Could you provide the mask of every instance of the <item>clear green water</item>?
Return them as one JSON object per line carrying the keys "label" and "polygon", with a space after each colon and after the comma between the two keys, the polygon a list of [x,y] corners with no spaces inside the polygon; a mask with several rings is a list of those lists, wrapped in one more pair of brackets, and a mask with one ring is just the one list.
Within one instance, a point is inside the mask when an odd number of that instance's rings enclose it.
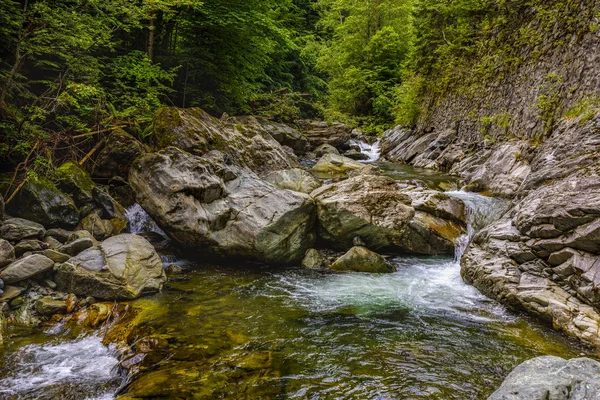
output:
{"label": "clear green water", "polygon": [[[591,350],[526,318],[511,313],[461,282],[458,263],[446,258],[398,258],[399,271],[389,275],[371,275],[355,273],[333,274],[295,269],[280,271],[258,268],[197,267],[171,281],[163,293],[137,302],[160,311],[141,325],[142,334],[161,339],[165,344],[143,363],[148,369],[135,377],[125,391],[133,398],[229,399],[256,398],[291,399],[483,399],[495,389],[512,368],[528,358],[548,354],[571,358],[583,354],[595,356]],[[95,365],[104,360],[106,368],[111,369],[111,360],[94,345],[82,350],[81,339],[68,343],[58,352],[66,358],[23,371],[19,341],[9,350],[2,367],[0,386],[12,385],[15,393],[5,398],[50,398],[81,399],[82,392],[112,398],[106,393],[117,389],[118,371],[102,375],[97,371],[71,371],[72,385],[59,384],[31,391],[31,381],[41,374],[59,370],[70,359],[69,348],[80,358],[89,359]],[[30,397],[18,397],[19,385]],[[39,351],[44,346],[32,345],[29,352]],[[86,377],[77,384],[77,373]],[[20,345],[32,339],[22,337]]]}

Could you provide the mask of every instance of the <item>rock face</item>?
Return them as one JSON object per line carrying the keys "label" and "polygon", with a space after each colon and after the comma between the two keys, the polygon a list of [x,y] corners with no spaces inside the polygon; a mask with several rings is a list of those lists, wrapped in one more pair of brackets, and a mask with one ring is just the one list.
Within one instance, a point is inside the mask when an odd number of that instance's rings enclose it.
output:
{"label": "rock face", "polygon": [[320,187],[323,184],[308,172],[297,167],[296,169],[276,171],[265,176],[265,180],[280,189],[287,189],[308,194]]}
{"label": "rock face", "polygon": [[382,256],[362,246],[354,246],[346,253],[335,261],[330,267],[330,269],[338,271],[350,271],[376,273],[389,273],[395,271],[395,267]]}
{"label": "rock face", "polygon": [[35,221],[42,224],[47,227],[60,227],[71,228],[75,226],[79,223],[79,211],[71,198],[61,191],[50,181],[40,177],[35,179],[30,179],[23,187],[14,199],[8,206],[10,212],[16,216]]}
{"label": "rock face", "polygon": [[246,167],[259,174],[263,174],[277,170],[295,168],[299,165],[294,155],[284,149],[267,131],[255,129],[248,129],[243,125],[227,119],[219,120],[198,108],[183,109],[171,108],[162,108],[155,114],[153,122],[156,144],[159,148],[174,146],[192,154],[201,156],[210,151],[217,150],[227,155],[230,160],[239,166]]}
{"label": "rock face", "polygon": [[597,310],[600,306],[600,177],[570,178],[532,191],[508,215],[477,234],[464,256],[461,264],[463,277],[487,295],[513,307],[526,310],[552,323],[555,327],[596,345],[600,345],[600,315]]}
{"label": "rock face", "polygon": [[252,137],[258,134],[265,135],[269,135],[283,146],[286,146],[292,149],[296,155],[302,155],[309,151],[309,144],[308,139],[297,130],[287,125],[269,120],[263,117],[245,116],[231,118],[230,122],[240,127],[239,130],[243,132],[246,136]]}
{"label": "rock face", "polygon": [[116,129],[110,134],[106,140],[106,144],[99,154],[94,166],[93,173],[93,177],[104,178],[112,178],[116,176],[127,177],[131,166],[134,160],[146,151],[143,145],[132,136],[121,129]]}
{"label": "rock face", "polygon": [[140,204],[169,236],[181,245],[191,250],[200,249],[218,257],[240,257],[276,264],[300,261],[306,252],[314,243],[314,203],[309,195],[280,189],[261,179],[250,171],[227,165],[221,152],[213,152],[203,157],[194,156],[176,148],[170,148],[164,151],[143,156],[134,164],[129,178]]}
{"label": "rock face", "polygon": [[89,248],[55,269],[55,281],[61,290],[81,296],[92,296],[99,299],[112,300],[132,300],[143,294],[156,292],[160,290],[166,279],[161,260],[151,244],[140,236],[129,234],[123,234],[109,238],[96,247]]}
{"label": "rock face", "polygon": [[545,356],[529,360],[516,367],[507,377],[499,389],[490,396],[487,400],[544,400],[548,399],[557,400],[600,400],[600,363],[594,360],[586,358],[580,358],[568,360],[552,356]]}
{"label": "rock face", "polygon": [[465,225],[459,222],[464,216],[464,203],[439,193],[448,203],[456,204],[457,215],[445,214],[442,206],[436,207],[433,203],[426,207],[427,200],[423,200],[424,195],[414,187],[401,189],[397,182],[384,176],[370,175],[367,180],[362,176],[356,176],[341,182],[324,186],[311,194],[317,205],[319,225],[319,236],[328,244],[339,250],[346,250],[352,247],[354,238],[359,237],[372,250],[385,249],[423,254],[453,254],[455,241],[465,232]]}

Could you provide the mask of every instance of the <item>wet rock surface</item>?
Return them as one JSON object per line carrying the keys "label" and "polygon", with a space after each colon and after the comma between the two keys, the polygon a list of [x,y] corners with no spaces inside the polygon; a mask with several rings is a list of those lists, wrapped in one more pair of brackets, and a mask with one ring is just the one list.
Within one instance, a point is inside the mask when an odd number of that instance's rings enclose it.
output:
{"label": "wet rock surface", "polygon": [[396,267],[390,263],[382,256],[362,246],[354,246],[347,252],[330,265],[330,269],[338,271],[349,271],[375,273],[390,273],[395,271]]}

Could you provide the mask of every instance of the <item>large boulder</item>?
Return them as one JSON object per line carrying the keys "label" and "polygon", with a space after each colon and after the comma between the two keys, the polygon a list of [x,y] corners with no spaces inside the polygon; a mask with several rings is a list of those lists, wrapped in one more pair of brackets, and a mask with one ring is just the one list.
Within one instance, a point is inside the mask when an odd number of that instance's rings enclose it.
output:
{"label": "large boulder", "polygon": [[351,171],[358,170],[365,167],[365,165],[346,157],[339,155],[329,153],[324,155],[312,168],[313,172],[321,174],[334,174],[334,175],[347,173]]}
{"label": "large boulder", "polygon": [[263,131],[247,130],[244,125],[234,120],[230,121],[226,118],[220,121],[199,108],[180,109],[176,108],[163,108],[158,110],[153,119],[154,137],[157,148],[165,148],[169,146],[174,146],[192,154],[200,156],[212,150],[219,150],[228,156],[229,161],[242,167],[246,167],[259,174],[263,174],[276,170],[295,168],[299,166],[295,156],[291,155],[268,133]]}
{"label": "large boulder", "polygon": [[79,211],[70,197],[56,187],[56,185],[46,178],[40,177],[31,177],[8,205],[8,210],[16,216],[38,222],[47,227],[60,227],[71,228],[75,226],[79,223]]}
{"label": "large boulder", "polygon": [[265,135],[269,135],[282,145],[291,148],[297,156],[307,153],[309,149],[309,144],[308,139],[297,130],[287,125],[269,120],[263,117],[245,116],[231,118],[230,122],[239,126],[241,132],[248,136],[252,137],[258,134]]}
{"label": "large boulder", "polygon": [[337,259],[329,268],[338,271],[349,271],[375,273],[389,273],[395,271],[395,266],[387,261],[384,257],[362,246],[354,246],[346,253]]}
{"label": "large boulder", "polygon": [[312,246],[315,239],[314,228],[315,205],[310,196],[302,193],[278,189],[248,170],[225,164],[223,153],[213,152],[202,157],[195,156],[176,148],[169,148],[160,152],[146,155],[137,160],[131,170],[130,181],[140,204],[165,232],[179,244],[189,249],[198,250],[220,257],[238,257],[276,264],[300,261],[306,250]]}
{"label": "large boulder", "polygon": [[[466,226],[460,223],[460,218],[464,216],[464,205],[454,207],[460,210],[459,214],[450,216],[442,212],[443,207],[434,207],[433,203],[423,208],[423,194],[415,195],[416,189],[408,190],[405,186],[401,192],[398,182],[384,176],[370,175],[366,180],[364,176],[359,175],[340,182],[324,186],[311,193],[317,204],[319,227],[319,237],[338,250],[346,250],[353,246],[354,238],[360,237],[369,249],[386,249],[423,254],[453,254],[456,240],[466,232]],[[462,204],[458,199],[453,201]]]}
{"label": "large boulder", "polygon": [[61,290],[81,296],[91,296],[99,299],[110,300],[132,300],[143,294],[156,292],[160,290],[166,280],[161,259],[153,247],[147,240],[140,236],[129,234],[122,234],[107,239],[98,246],[89,248],[55,268],[55,275],[54,280]]}
{"label": "large boulder", "polygon": [[553,356],[543,356],[526,361],[515,368],[508,376],[497,391],[490,396],[487,400],[600,400],[600,362],[587,358],[579,358],[568,360]]}
{"label": "large boulder", "polygon": [[116,176],[127,177],[131,166],[134,160],[146,151],[143,144],[126,132],[121,129],[116,129],[107,137],[105,145],[99,154],[95,162],[93,170],[93,176],[99,178],[112,178]]}
{"label": "large boulder", "polygon": [[295,168],[295,169],[276,171],[269,174],[264,177],[265,180],[280,189],[287,189],[308,194],[320,187],[323,184],[311,174],[303,169]]}
{"label": "large boulder", "polygon": [[54,262],[48,258],[40,254],[33,254],[15,261],[6,267],[0,274],[0,279],[7,283],[16,283],[35,276],[50,270],[54,267]]}

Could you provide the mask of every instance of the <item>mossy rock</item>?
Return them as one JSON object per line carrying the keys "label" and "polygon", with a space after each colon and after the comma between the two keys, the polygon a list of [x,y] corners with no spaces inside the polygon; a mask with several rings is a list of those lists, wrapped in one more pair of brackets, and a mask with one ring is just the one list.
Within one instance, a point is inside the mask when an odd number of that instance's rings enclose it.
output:
{"label": "mossy rock", "polygon": [[67,161],[60,166],[56,171],[57,174],[58,186],[67,193],[73,196],[75,201],[80,204],[86,203],[92,200],[92,191],[96,185],[91,179],[88,173],[84,170],[75,162],[71,161]]}
{"label": "mossy rock", "polygon": [[27,182],[8,206],[8,211],[12,214],[19,217],[37,222],[49,228],[55,227],[74,228],[79,222],[79,211],[71,197],[59,190],[57,186],[47,178],[41,177],[30,177]]}
{"label": "mossy rock", "polygon": [[105,146],[99,154],[96,160],[92,175],[99,178],[112,178],[116,176],[127,178],[132,164],[137,158],[146,152],[146,147],[134,137],[121,129],[116,129],[107,137]]}

